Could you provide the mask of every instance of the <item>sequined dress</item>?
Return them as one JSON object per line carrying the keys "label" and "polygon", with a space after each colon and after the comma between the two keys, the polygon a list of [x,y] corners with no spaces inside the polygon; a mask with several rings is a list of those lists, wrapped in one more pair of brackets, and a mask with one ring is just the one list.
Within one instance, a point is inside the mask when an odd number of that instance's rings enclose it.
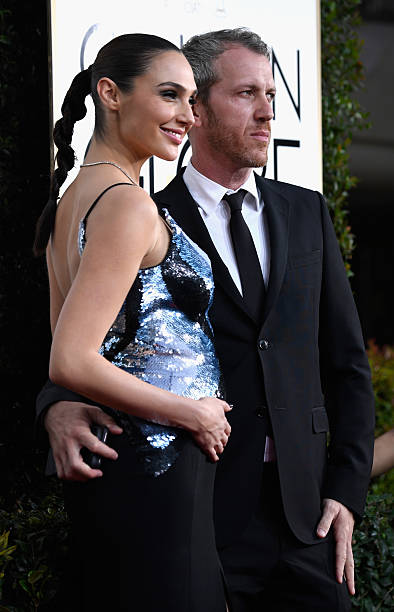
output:
{"label": "sequined dress", "polygon": [[[83,610],[132,610],[148,612],[159,609],[165,612],[224,612],[226,608],[222,574],[216,551],[212,516],[215,467],[195,444],[190,434],[178,428],[159,425],[106,408],[122,426],[124,433],[120,436],[112,436],[109,442],[119,453],[117,462],[108,461],[103,465],[104,478],[84,483],[84,487],[66,486],[68,508],[79,535],[79,575],[83,576],[81,601]],[[220,372],[213,346],[212,331],[207,314],[213,297],[213,282],[209,259],[184,233],[167,212],[162,213],[171,235],[168,251],[160,265],[140,270],[117,317],[103,341],[100,352],[115,365],[147,382],[180,395],[196,399],[220,394]],[[96,564],[93,571],[83,557],[83,550],[95,549],[98,531],[100,535],[100,559],[110,557],[113,561],[102,569]],[[85,244],[87,218],[102,195],[93,204],[80,224],[79,247],[81,255]],[[100,594],[85,585],[97,583],[99,573],[103,573]]]}

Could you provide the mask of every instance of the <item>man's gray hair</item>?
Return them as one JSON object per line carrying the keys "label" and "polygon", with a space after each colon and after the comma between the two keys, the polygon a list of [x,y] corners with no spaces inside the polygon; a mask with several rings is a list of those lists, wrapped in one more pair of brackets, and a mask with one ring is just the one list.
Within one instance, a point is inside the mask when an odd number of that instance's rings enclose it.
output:
{"label": "man's gray hair", "polygon": [[218,57],[228,49],[234,46],[242,46],[256,53],[264,56],[270,60],[270,49],[267,44],[263,42],[259,35],[246,28],[237,28],[233,29],[226,29],[193,36],[183,45],[182,50],[192,67],[198,91],[198,96],[205,105],[208,100],[210,87],[219,79],[215,68],[215,62]]}

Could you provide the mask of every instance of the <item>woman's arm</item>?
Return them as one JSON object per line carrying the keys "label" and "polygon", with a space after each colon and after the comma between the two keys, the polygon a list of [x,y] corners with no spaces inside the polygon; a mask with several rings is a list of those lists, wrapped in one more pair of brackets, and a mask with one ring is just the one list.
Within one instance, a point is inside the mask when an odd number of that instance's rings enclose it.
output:
{"label": "woman's arm", "polygon": [[55,383],[71,389],[95,401],[133,415],[167,425],[179,426],[191,431],[200,445],[213,456],[227,436],[228,425],[224,415],[227,404],[212,397],[197,401],[182,397],[144,382],[115,366],[98,353],[104,337],[117,315],[142,263],[155,257],[157,252],[159,262],[166,249],[160,239],[162,228],[155,205],[144,191],[137,189],[130,194],[130,190],[118,190],[116,195],[107,193],[88,219],[87,241],[78,270],[59,316],[54,333],[50,363],[50,377]]}
{"label": "woman's arm", "polygon": [[388,471],[394,467],[394,428],[391,429],[375,439],[373,464],[371,474],[371,478],[376,477]]}

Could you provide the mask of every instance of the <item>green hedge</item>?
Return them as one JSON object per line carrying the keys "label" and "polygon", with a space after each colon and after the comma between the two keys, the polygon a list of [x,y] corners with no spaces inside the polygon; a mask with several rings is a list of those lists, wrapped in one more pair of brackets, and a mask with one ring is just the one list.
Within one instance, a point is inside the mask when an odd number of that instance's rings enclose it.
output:
{"label": "green hedge", "polygon": [[34,501],[28,496],[17,503],[13,511],[0,510],[0,562],[0,602],[0,612],[30,612],[38,610],[42,612],[56,610],[55,600],[65,571],[67,555],[68,520],[64,508],[58,482],[53,482],[53,492]]}
{"label": "green hedge", "polygon": [[[364,612],[390,611],[394,609],[394,591],[393,587],[394,567],[394,469],[371,481],[364,521],[355,531],[353,548],[354,552],[356,577],[356,596],[354,600],[354,607]],[[394,347],[386,347],[380,348],[370,341],[368,353],[371,370],[375,398],[376,420],[375,436],[380,435],[393,427],[394,389]]]}
{"label": "green hedge", "polygon": [[356,595],[353,601],[354,608],[358,609],[364,612],[391,612],[394,608],[394,589],[393,585],[394,567],[393,563],[394,557],[394,525],[393,493],[384,495],[369,494],[366,508],[365,517],[360,527],[355,531],[353,549],[355,562],[356,584]]}
{"label": "green hedge", "polygon": [[363,84],[363,68],[359,58],[361,43],[356,32],[356,27],[361,22],[356,8],[361,4],[360,0],[321,0],[322,84],[323,157],[323,191],[330,210],[349,276],[352,276],[350,262],[354,245],[354,239],[348,220],[348,214],[346,208],[349,190],[356,185],[357,179],[350,175],[348,161],[349,157],[348,150],[354,132],[368,127],[367,114],[354,99],[354,94]]}

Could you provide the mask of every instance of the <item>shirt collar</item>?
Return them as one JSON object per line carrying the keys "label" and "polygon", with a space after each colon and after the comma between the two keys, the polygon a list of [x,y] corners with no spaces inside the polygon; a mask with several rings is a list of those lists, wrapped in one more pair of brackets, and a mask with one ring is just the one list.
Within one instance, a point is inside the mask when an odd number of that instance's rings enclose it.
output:
{"label": "shirt collar", "polygon": [[[191,195],[207,216],[212,214],[227,192],[234,193],[234,191],[215,182],[205,176],[196,170],[190,160],[183,175],[183,179]],[[251,172],[246,181],[239,189],[244,189],[248,192],[249,196],[245,196],[253,207],[258,211],[263,205],[260,198],[253,172]]]}

